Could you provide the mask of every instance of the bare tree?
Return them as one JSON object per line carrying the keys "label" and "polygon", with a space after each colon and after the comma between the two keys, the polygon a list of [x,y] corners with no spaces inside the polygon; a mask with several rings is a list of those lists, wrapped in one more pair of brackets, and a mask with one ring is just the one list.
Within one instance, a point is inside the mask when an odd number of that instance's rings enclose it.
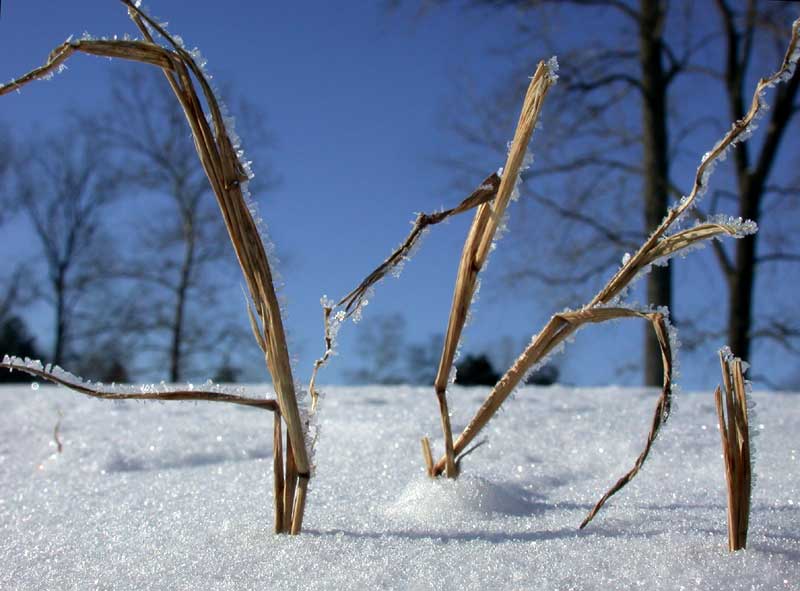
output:
{"label": "bare tree", "polygon": [[[754,297],[757,267],[762,264],[788,263],[793,264],[800,262],[800,251],[796,243],[785,249],[776,244],[769,251],[758,253],[759,236],[751,235],[736,243],[733,253],[728,252],[720,245],[716,246],[715,253],[727,283],[729,305],[728,316],[728,341],[734,353],[744,359],[750,359],[752,339],[761,336],[771,338],[797,351],[793,344],[800,336],[800,326],[795,315],[787,321],[786,314],[769,319],[758,328],[754,318]],[[775,201],[793,193],[795,202],[800,184],[796,176],[788,185],[779,185],[773,171],[778,159],[778,153],[794,117],[800,110],[797,91],[800,84],[800,72],[796,72],[792,79],[778,89],[763,141],[755,148],[749,144],[742,145],[734,154],[734,172],[739,215],[761,223],[767,208],[775,209]],[[772,27],[778,15],[760,12],[755,0],[750,0],[744,9],[737,11],[727,0],[716,0],[724,35],[725,58],[724,81],[730,116],[737,120],[746,113],[747,76],[755,57],[755,38],[759,27]]]}
{"label": "bare tree", "polygon": [[[161,214],[144,221],[140,241],[133,256],[124,261],[121,272],[136,283],[145,295],[146,308],[140,316],[140,331],[151,336],[145,348],[168,360],[168,375],[171,382],[183,381],[194,365],[211,352],[235,349],[237,344],[250,338],[237,319],[228,316],[220,306],[219,292],[236,277],[237,271],[229,256],[226,233],[202,168],[197,165],[195,147],[179,103],[175,101],[160,73],[132,68],[119,73],[111,81],[111,108],[98,117],[94,115],[86,120],[98,139],[110,150],[119,154],[123,165],[117,172],[137,199],[144,199],[149,191],[161,199]],[[254,119],[248,128],[251,132],[262,124]]]}
{"label": "bare tree", "polygon": [[37,283],[39,295],[52,307],[54,315],[51,360],[60,365],[79,348],[81,339],[97,337],[97,332],[107,329],[101,323],[87,322],[87,318],[96,316],[97,307],[85,307],[87,290],[95,290],[109,278],[114,262],[113,243],[103,229],[103,213],[117,196],[116,184],[109,174],[109,164],[105,153],[96,146],[80,126],[70,124],[63,128],[34,139],[18,148],[26,166],[15,167],[12,207],[27,216],[40,247],[45,267],[45,280]]}
{"label": "bare tree", "polygon": [[[618,266],[620,252],[631,249],[664,218],[669,201],[680,197],[680,179],[696,166],[696,156],[691,147],[728,125],[728,117],[740,118],[749,107],[744,103],[754,82],[752,75],[767,72],[785,42],[786,25],[798,16],[786,6],[749,0],[735,7],[725,0],[713,4],[656,0],[567,0],[560,3],[546,0],[478,0],[475,5],[520,10],[519,45],[529,57],[533,45],[560,55],[563,65],[560,91],[552,96],[557,105],[546,117],[547,134],[557,153],[539,145],[526,192],[536,197],[526,216],[559,220],[545,257],[563,261],[558,273],[547,272],[529,258],[516,259],[514,278],[529,278],[543,284],[574,287],[597,281]],[[796,122],[798,74],[778,91],[762,142],[738,147],[735,153],[732,186],[712,195],[705,208],[711,212],[727,210],[764,224],[767,211],[781,209],[800,182],[776,170],[783,139]],[[797,243],[783,224],[779,249],[759,250],[760,235],[746,237],[730,248],[716,243],[713,248],[728,287],[727,339],[738,356],[749,357],[752,338],[763,336],[792,347],[800,332],[785,316],[756,322],[753,303],[757,265],[799,262]],[[510,93],[507,86],[486,100],[478,98],[474,104],[483,114],[478,125],[456,120],[456,132],[477,150],[505,149],[505,139],[497,136]],[[673,281],[668,267],[657,267],[648,275],[645,300],[660,305],[673,305]],[[648,335],[644,359],[646,384],[660,384],[661,370],[657,343]],[[727,113],[709,101],[702,101],[705,96],[719,97],[728,102]],[[547,231],[545,224],[537,223],[537,230]],[[586,21],[599,23],[587,30]]]}

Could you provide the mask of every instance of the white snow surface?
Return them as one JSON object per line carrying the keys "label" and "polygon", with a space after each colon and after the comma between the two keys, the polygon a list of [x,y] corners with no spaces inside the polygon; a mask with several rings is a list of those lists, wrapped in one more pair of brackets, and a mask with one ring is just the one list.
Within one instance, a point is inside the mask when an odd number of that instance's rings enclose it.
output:
{"label": "white snow surface", "polygon": [[[428,433],[441,451],[435,398],[430,387],[330,387],[319,417],[322,430],[303,532],[299,537],[272,535],[271,414],[262,410],[210,403],[101,402],[56,387],[5,386],[0,395],[0,589],[535,589],[539,590],[596,589],[800,589],[800,440],[800,395],[757,392],[759,452],[747,550],[731,554],[727,550],[724,474],[712,392],[683,394],[642,472],[608,504],[583,532],[576,528],[594,503],[632,465],[643,444],[658,393],[655,389],[523,387],[487,429],[488,442],[463,460],[459,481],[431,481],[423,475],[419,438]],[[463,427],[487,389],[450,387],[454,429]],[[60,414],[61,453],[57,453],[53,433]],[[248,391],[267,394],[267,386]]]}

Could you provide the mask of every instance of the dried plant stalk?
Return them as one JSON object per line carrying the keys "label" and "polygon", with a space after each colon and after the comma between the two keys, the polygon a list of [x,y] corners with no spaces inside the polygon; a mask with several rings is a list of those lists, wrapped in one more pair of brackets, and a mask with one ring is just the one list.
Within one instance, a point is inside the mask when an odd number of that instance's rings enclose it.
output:
{"label": "dried plant stalk", "polygon": [[298,471],[295,461],[294,450],[290,438],[287,437],[286,446],[285,472],[284,489],[284,501],[283,501],[284,515],[283,519],[285,528],[290,529],[293,522],[293,516],[295,493],[297,485],[298,475]]}
{"label": "dried plant stalk", "polygon": [[555,80],[554,73],[543,60],[538,65],[529,85],[496,197],[493,203],[484,203],[478,208],[464,246],[459,265],[445,340],[434,384],[434,388],[439,406],[445,449],[445,472],[448,477],[455,478],[457,473],[446,391],[458,346],[471,303],[477,286],[478,276],[486,261],[497,230],[502,222],[505,211],[516,185],[533,129],[538,119],[545,96]]}
{"label": "dried plant stalk", "polygon": [[311,479],[306,475],[298,475],[297,484],[293,512],[293,519],[290,532],[292,535],[296,535],[301,532],[309,481]]}
{"label": "dried plant stalk", "polygon": [[428,437],[423,437],[421,440],[421,446],[427,474],[431,477],[433,477],[433,469],[434,469],[432,452],[431,450],[430,441]]}
{"label": "dried plant stalk", "polygon": [[[112,58],[119,58],[151,64],[161,68],[183,110],[192,133],[198,156],[213,190],[248,288],[259,323],[253,322],[257,341],[264,353],[276,392],[281,414],[287,426],[287,435],[291,441],[298,473],[302,476],[310,476],[310,466],[304,439],[304,428],[300,418],[283,324],[269,264],[259,232],[242,191],[242,184],[248,181],[249,175],[240,161],[226,125],[217,99],[200,67],[189,52],[158,23],[141,10],[130,0],[121,0],[128,10],[130,16],[145,37],[145,41],[111,40],[70,40],[57,47],[42,66],[0,88],[0,95],[9,93],[36,79],[50,77],[75,51]],[[159,34],[170,47],[162,47],[154,41],[153,32]],[[194,84],[199,86],[209,112],[207,116]]]}
{"label": "dried plant stalk", "polygon": [[[656,406],[645,446],[631,469],[598,501],[580,527],[585,527],[599,511],[608,499],[634,478],[647,458],[662,424],[667,420],[671,407],[672,383],[672,356],[666,319],[662,313],[656,312],[647,313],[625,308],[596,308],[555,315],[535,339],[523,355],[514,364],[497,384],[471,421],[454,443],[455,456],[463,456],[465,451],[536,362],[547,356],[558,345],[582,326],[589,323],[600,323],[615,319],[632,318],[645,319],[652,324],[661,350],[664,373],[662,390]],[[433,475],[440,475],[446,467],[446,458],[442,457],[433,467]]]}
{"label": "dried plant stalk", "polygon": [[334,350],[334,331],[333,322],[339,324],[353,316],[362,306],[366,296],[375,285],[403,263],[418,244],[425,231],[430,227],[441,223],[454,216],[473,209],[494,199],[500,184],[500,178],[497,173],[492,173],[468,196],[457,206],[447,210],[431,213],[421,213],[417,215],[410,233],[397,249],[374,270],[354,289],[334,304],[323,304],[325,350],[323,356],[315,361],[309,385],[309,389],[312,399],[312,411],[316,410],[318,395],[316,388],[316,380],[318,372],[328,361]]}
{"label": "dried plant stalk", "polygon": [[750,452],[750,435],[745,383],[741,359],[732,357],[726,349],[720,352],[720,358],[725,398],[725,404],[723,408],[721,387],[717,387],[714,394],[721,438],[727,488],[727,503],[728,545],[731,552],[746,548],[752,488],[752,470]]}
{"label": "dried plant stalk", "polygon": [[33,376],[38,377],[94,398],[110,400],[148,400],[171,401],[197,401],[220,402],[260,408],[280,414],[276,400],[251,398],[228,393],[209,391],[202,391],[191,389],[178,389],[159,392],[122,392],[86,382],[70,380],[45,370],[27,366],[24,362],[12,358],[6,357],[0,365],[0,369],[14,370],[21,371]]}
{"label": "dried plant stalk", "polygon": [[[697,170],[691,192],[670,210],[664,220],[633,256],[627,259],[619,270],[588,304],[578,311],[554,315],[497,384],[454,444],[454,452],[457,457],[495,414],[501,405],[528,372],[586,322],[602,322],[614,318],[636,316],[650,317],[659,338],[664,366],[664,387],[656,409],[644,450],[640,455],[633,468],[604,495],[580,527],[585,526],[609,497],[620,490],[637,473],[647,456],[660,427],[668,416],[670,407],[672,358],[666,337],[666,324],[662,314],[656,323],[653,314],[625,308],[609,308],[609,304],[616,301],[647,265],[715,237],[726,235],[741,237],[756,230],[754,223],[748,222],[725,223],[715,222],[704,224],[670,235],[666,233],[693,204],[697,198],[707,187],[709,177],[719,158],[736,143],[746,139],[754,121],[766,106],[763,95],[767,88],[789,79],[794,73],[798,56],[798,41],[800,37],[800,18],[793,23],[791,39],[780,68],[770,77],[761,79],[756,86],[750,108],[743,118],[735,122],[732,127],[703,158]],[[434,466],[434,475],[440,475],[450,461],[445,454]]]}
{"label": "dried plant stalk", "polygon": [[283,440],[280,416],[276,413],[274,421],[273,446],[274,502],[274,532],[277,534],[285,533],[286,527],[284,520],[284,471],[282,441]]}

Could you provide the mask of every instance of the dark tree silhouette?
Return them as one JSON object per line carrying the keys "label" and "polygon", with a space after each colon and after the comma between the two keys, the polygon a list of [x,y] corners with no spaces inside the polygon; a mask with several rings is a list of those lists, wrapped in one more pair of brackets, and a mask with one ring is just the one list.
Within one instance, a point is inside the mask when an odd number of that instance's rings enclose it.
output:
{"label": "dark tree silhouette", "polygon": [[467,386],[476,385],[487,385],[494,386],[501,376],[493,369],[491,362],[487,356],[483,354],[473,355],[468,353],[464,359],[456,364],[457,371],[456,376],[456,384]]}
{"label": "dark tree silhouette", "polygon": [[[37,360],[40,356],[33,337],[29,333],[23,321],[17,316],[4,317],[0,316],[0,358],[4,355],[12,355],[22,358],[29,357]],[[11,383],[30,382],[32,377],[22,372],[10,372],[3,370],[0,374],[0,383]]]}

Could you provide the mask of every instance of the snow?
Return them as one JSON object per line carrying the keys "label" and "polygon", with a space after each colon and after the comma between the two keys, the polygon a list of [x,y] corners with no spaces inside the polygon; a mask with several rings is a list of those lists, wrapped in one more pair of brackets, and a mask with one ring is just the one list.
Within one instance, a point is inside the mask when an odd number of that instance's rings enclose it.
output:
{"label": "snow", "polygon": [[[199,403],[113,403],[90,399],[48,386],[0,387],[0,565],[0,589],[168,588],[175,589],[632,589],[800,589],[800,491],[796,432],[800,424],[798,395],[755,392],[759,408],[759,456],[748,549],[731,555],[727,552],[724,476],[712,392],[686,394],[638,477],[610,501],[585,531],[576,527],[604,490],[631,466],[642,445],[657,396],[655,389],[585,389],[525,387],[487,429],[488,442],[464,460],[459,481],[429,481],[423,474],[419,437],[429,433],[440,452],[435,396],[429,388],[393,387],[326,388],[327,398],[319,417],[323,427],[302,536],[294,537],[272,535],[271,414],[254,409]],[[462,427],[487,390],[451,387],[454,428]],[[63,452],[58,454],[53,436],[58,414]],[[249,390],[264,395],[265,387]]]}

